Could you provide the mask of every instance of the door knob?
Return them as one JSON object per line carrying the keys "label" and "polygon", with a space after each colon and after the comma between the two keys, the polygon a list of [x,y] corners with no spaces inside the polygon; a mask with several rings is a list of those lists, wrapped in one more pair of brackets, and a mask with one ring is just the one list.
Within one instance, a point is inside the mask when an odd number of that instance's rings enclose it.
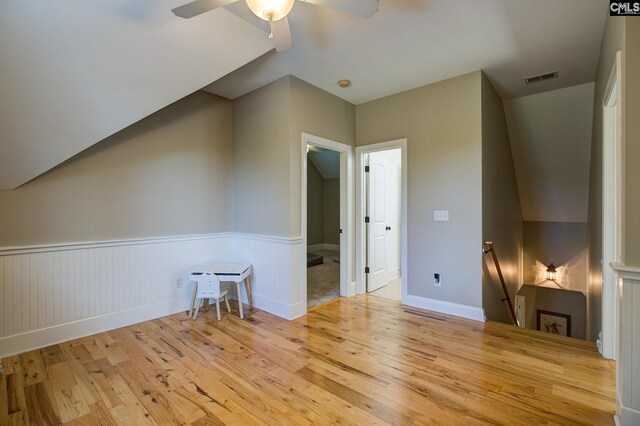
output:
{"label": "door knob", "polygon": [[389,231],[391,230],[391,227],[390,226],[386,226],[386,230]]}

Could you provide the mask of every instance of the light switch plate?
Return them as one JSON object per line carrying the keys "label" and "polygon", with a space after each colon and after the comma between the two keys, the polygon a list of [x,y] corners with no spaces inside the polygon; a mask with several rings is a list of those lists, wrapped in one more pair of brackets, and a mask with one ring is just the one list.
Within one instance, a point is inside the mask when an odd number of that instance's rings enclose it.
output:
{"label": "light switch plate", "polygon": [[434,221],[449,221],[449,211],[447,210],[434,210]]}

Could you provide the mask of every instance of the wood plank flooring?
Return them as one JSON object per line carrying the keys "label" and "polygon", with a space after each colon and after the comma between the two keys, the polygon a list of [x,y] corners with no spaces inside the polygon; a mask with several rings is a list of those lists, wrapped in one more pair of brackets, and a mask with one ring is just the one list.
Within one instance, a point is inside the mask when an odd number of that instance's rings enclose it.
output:
{"label": "wood plank flooring", "polygon": [[219,323],[212,309],[191,322],[182,313],[4,359],[6,381],[8,417],[0,415],[0,422],[12,424],[129,425],[179,424],[212,425],[357,424],[361,425],[402,424],[476,425],[481,424],[611,424],[614,411],[614,381],[610,364],[599,356],[593,344],[494,323],[484,324],[402,306],[399,302],[371,296],[358,296],[325,304],[297,321],[289,322],[253,309],[245,320],[225,313]]}

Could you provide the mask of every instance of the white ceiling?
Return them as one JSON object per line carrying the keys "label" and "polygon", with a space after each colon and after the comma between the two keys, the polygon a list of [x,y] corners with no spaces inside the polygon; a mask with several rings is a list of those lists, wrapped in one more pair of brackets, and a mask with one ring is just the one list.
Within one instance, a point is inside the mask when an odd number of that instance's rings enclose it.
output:
{"label": "white ceiling", "polygon": [[0,17],[0,156],[0,188],[12,189],[30,180],[97,142],[189,94],[270,50],[272,46],[261,31],[226,10],[215,11],[187,21],[174,16],[169,9],[181,4],[181,0],[68,0],[63,2],[43,0],[7,0],[2,2]]}
{"label": "white ceiling", "polygon": [[[15,188],[114,133],[214,81],[206,90],[233,99],[289,73],[356,104],[482,68],[503,96],[507,98],[593,81],[607,5],[605,0],[380,0],[379,12],[368,20],[297,1],[290,16],[295,49],[282,54],[268,53],[273,47],[262,22],[262,31],[234,14],[255,21],[242,2],[186,20],[174,16],[169,10],[189,0],[69,0],[62,2],[42,0],[5,0],[0,21],[0,188]],[[560,71],[560,79],[525,88],[523,78],[552,70]],[[352,79],[353,86],[342,90],[335,83],[342,78]]]}
{"label": "white ceiling", "polygon": [[[209,92],[233,99],[284,76],[291,74],[355,104],[361,103],[479,69],[484,70],[503,98],[507,99],[579,84],[594,80],[608,2],[602,0],[380,0],[379,12],[370,19],[361,18],[297,1],[289,17],[294,40],[294,50],[284,53],[271,52],[205,88]],[[526,86],[524,78],[551,71],[559,71],[559,79]],[[241,1],[227,8],[238,14],[252,18],[245,3]],[[352,79],[353,86],[347,89],[340,89],[336,83],[343,78]]]}
{"label": "white ceiling", "polygon": [[505,101],[504,105],[523,215],[524,221],[587,222],[590,157],[594,91],[593,82],[580,85]]}

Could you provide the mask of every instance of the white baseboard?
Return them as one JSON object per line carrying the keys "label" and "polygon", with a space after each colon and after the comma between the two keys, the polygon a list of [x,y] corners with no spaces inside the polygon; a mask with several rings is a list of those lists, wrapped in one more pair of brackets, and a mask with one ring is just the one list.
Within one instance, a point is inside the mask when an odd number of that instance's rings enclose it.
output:
{"label": "white baseboard", "polygon": [[253,301],[256,308],[263,310],[275,315],[279,316],[288,320],[292,320],[306,314],[304,307],[304,303],[300,302],[291,305],[256,294],[253,294]]}
{"label": "white baseboard", "polygon": [[307,251],[312,252],[316,250],[324,250],[339,251],[340,249],[340,245],[334,244],[324,244],[326,243],[321,244],[307,245]]}
{"label": "white baseboard", "polygon": [[412,295],[407,295],[402,301],[403,304],[418,308],[432,311],[456,316],[482,322],[486,321],[484,311],[482,308],[428,298]]}
{"label": "white baseboard", "polygon": [[63,342],[127,326],[188,310],[190,306],[190,300],[186,298],[179,298],[127,310],[84,319],[6,337],[0,339],[0,358],[25,352],[49,346]]}
{"label": "white baseboard", "polygon": [[635,426],[640,425],[640,411],[626,406],[622,405],[620,409],[620,416],[618,420],[617,418],[618,423],[622,426]]}

